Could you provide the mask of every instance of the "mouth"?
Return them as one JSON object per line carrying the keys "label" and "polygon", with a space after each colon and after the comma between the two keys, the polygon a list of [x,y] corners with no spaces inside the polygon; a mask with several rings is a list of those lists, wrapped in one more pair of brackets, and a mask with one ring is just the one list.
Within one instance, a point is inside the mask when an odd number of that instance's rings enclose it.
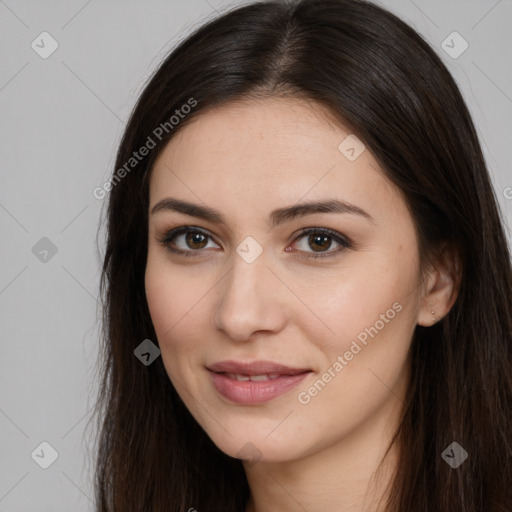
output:
{"label": "mouth", "polygon": [[229,360],[215,363],[206,367],[210,370],[216,373],[223,373],[244,376],[261,376],[265,375],[269,376],[282,375],[295,375],[308,371],[312,371],[308,368],[294,367],[266,360],[261,360],[249,362]]}
{"label": "mouth", "polygon": [[294,368],[284,365],[268,361],[259,361],[248,363],[228,361],[208,366],[207,368],[213,385],[219,394],[233,403],[248,405],[266,402],[291,390],[313,372],[309,369]]}
{"label": "mouth", "polygon": [[280,378],[286,374],[273,373],[273,374],[249,375],[238,374],[225,372],[220,372],[221,375],[225,375],[228,378],[239,381],[263,381],[274,380]]}

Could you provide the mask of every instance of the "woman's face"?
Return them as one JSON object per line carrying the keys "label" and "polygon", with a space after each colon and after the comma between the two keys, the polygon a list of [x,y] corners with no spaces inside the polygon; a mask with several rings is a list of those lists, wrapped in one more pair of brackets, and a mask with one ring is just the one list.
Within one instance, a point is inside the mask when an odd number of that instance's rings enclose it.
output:
{"label": "woman's face", "polygon": [[[230,456],[268,461],[294,460],[329,447],[384,417],[383,411],[398,410],[409,376],[408,348],[423,308],[416,234],[402,195],[379,170],[375,158],[347,130],[331,124],[320,106],[295,99],[268,99],[230,105],[204,113],[174,136],[157,160],[150,177],[149,238],[145,284],[148,303],[166,371],[188,409],[217,446]],[[241,367],[216,367],[232,375],[212,372],[209,368],[223,361],[239,362]],[[286,370],[269,366],[242,366],[263,360],[294,369]],[[158,242],[173,228],[189,229],[169,237],[167,247]],[[321,208],[318,203],[339,201],[338,207]],[[176,202],[191,204],[187,213]],[[160,202],[172,198],[174,205]],[[247,381],[247,375],[261,375]],[[216,215],[201,215],[212,210]]]}

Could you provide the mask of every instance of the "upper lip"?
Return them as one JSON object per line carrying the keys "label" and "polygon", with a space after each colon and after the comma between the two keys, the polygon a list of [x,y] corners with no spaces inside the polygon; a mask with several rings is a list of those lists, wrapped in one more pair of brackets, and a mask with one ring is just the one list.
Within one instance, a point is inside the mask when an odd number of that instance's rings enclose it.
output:
{"label": "upper lip", "polygon": [[242,375],[258,375],[271,374],[294,375],[306,372],[311,370],[307,368],[295,368],[271,361],[261,360],[249,362],[228,360],[212,364],[207,367],[210,370],[217,373],[232,373]]}

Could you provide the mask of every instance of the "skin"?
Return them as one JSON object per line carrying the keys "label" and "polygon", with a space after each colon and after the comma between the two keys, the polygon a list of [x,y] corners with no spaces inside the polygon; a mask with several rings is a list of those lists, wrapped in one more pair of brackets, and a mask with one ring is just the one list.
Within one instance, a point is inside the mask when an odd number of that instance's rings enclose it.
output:
{"label": "skin", "polygon": [[[410,375],[409,349],[415,325],[428,326],[445,315],[454,303],[454,260],[444,253],[433,267],[421,275],[415,228],[400,191],[386,178],[368,149],[352,162],[337,147],[351,133],[318,104],[297,99],[270,99],[232,103],[204,113],[177,133],[157,159],[150,175],[150,209],[167,196],[215,208],[226,218],[226,226],[173,211],[161,211],[149,216],[148,254],[145,281],[147,299],[166,371],[190,412],[214,442],[225,454],[240,458],[239,451],[249,442],[257,448],[257,460],[243,462],[252,494],[246,512],[319,511],[358,512],[384,510],[378,506],[395,468],[396,452],[392,449],[377,480],[372,479],[394,430]],[[314,371],[299,386],[263,404],[237,405],[217,393],[204,366],[227,359],[250,361],[264,359]],[[368,212],[374,220],[350,213],[317,213],[294,219],[270,229],[266,217],[275,209],[306,201],[333,199],[344,200]],[[355,356],[307,404],[299,403],[298,394],[308,390],[349,348],[360,332],[373,325],[397,302],[402,307]],[[173,227],[190,226],[206,229],[211,237],[188,242],[183,234],[174,238],[172,247],[201,253],[192,257],[174,254],[157,241]],[[329,228],[352,240],[352,246],[335,253],[340,246],[332,237],[319,247],[305,235],[298,239],[300,228]],[[248,235],[255,239],[264,250],[252,263],[247,263],[235,250]],[[331,252],[331,257],[312,259],[306,255]]]}

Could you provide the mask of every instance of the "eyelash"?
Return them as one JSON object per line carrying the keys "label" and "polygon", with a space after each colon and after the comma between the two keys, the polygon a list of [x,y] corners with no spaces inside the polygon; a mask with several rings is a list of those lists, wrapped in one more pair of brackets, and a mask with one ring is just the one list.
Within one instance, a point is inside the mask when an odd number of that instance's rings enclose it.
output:
{"label": "eyelash", "polygon": [[[333,251],[322,253],[315,253],[303,255],[300,257],[317,259],[335,256],[344,250],[352,248],[352,243],[345,237],[334,231],[327,228],[303,228],[293,242],[293,244],[308,234],[319,234],[327,236],[331,238],[342,246]],[[161,237],[157,239],[159,243],[173,253],[183,255],[187,257],[192,257],[199,256],[202,250],[183,250],[171,248],[170,244],[175,237],[184,233],[199,233],[211,239],[213,239],[209,233],[203,229],[191,226],[184,226],[172,229],[167,232]]]}

